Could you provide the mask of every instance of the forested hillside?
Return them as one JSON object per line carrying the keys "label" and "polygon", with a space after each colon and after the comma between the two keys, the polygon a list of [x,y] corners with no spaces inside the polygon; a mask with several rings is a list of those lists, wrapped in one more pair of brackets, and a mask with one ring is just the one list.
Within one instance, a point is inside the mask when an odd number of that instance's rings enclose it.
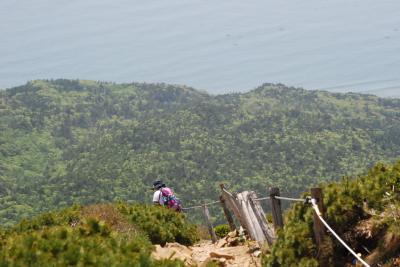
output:
{"label": "forested hillside", "polygon": [[252,189],[264,194],[269,185],[281,187],[284,195],[296,195],[320,181],[330,181],[343,175],[360,173],[377,161],[390,161],[400,156],[400,99],[382,99],[371,95],[339,94],[290,88],[280,85],[266,84],[248,93],[213,96],[187,87],[162,84],[117,84],[86,81],[57,80],[53,81],[33,81],[23,86],[1,91],[0,118],[0,224],[11,225],[23,217],[74,203],[84,204],[122,200],[127,201],[150,201],[152,192],[148,190],[153,180],[162,179],[173,188],[186,205],[209,199],[217,199],[219,182],[225,182],[231,190]]}

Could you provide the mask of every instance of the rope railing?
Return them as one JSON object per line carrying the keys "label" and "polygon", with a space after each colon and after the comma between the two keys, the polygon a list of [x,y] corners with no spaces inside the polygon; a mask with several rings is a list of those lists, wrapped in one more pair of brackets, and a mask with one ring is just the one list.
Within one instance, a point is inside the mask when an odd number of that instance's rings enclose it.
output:
{"label": "rope railing", "polygon": [[[305,199],[299,198],[293,198],[277,196],[272,196],[277,199],[290,201],[297,202],[301,202],[308,203],[311,198],[309,197],[303,198]],[[182,208],[182,210],[188,210],[196,208],[200,208],[204,206],[204,205],[208,206],[213,205],[219,203],[221,203],[221,201],[213,201],[215,202],[206,203],[204,204],[187,207]],[[267,197],[257,198],[253,200],[259,201],[272,199],[269,196]],[[225,190],[226,192],[230,194],[229,192]]]}
{"label": "rope railing", "polygon": [[193,206],[187,207],[182,208],[182,210],[188,210],[192,209],[199,208],[203,207],[204,205],[207,206],[213,205],[221,202],[219,201],[215,201],[213,202],[207,203],[200,205]]}
{"label": "rope railing", "polygon": [[182,210],[188,210],[197,208],[201,208],[203,206],[200,205],[196,205],[198,206],[183,207]]}
{"label": "rope railing", "polygon": [[303,198],[305,199],[299,198],[294,198],[284,197],[278,196],[274,196],[274,198],[282,200],[284,200],[296,202],[302,202],[307,203],[309,198],[310,197]]}
{"label": "rope railing", "polygon": [[[278,195],[274,195],[273,191],[270,191],[271,195],[266,197],[252,198],[252,202],[253,201],[271,200],[272,204],[272,211],[274,220],[278,221],[279,217],[274,210],[274,207],[278,206],[279,210],[278,212],[280,216],[282,212],[279,204],[274,204],[273,202],[278,200],[282,200],[296,202],[301,202],[305,204],[310,204],[315,212],[314,225],[319,220],[340,243],[362,264],[366,267],[370,267],[370,265],[361,258],[360,254],[358,254],[347,245],[335,232],[328,224],[323,218],[319,208],[317,204],[317,199],[322,199],[322,195],[315,195],[314,189],[322,190],[319,188],[313,188],[311,191],[311,195],[304,198],[297,198],[283,197],[279,195],[279,188],[278,191]],[[222,203],[221,200],[188,207],[181,209],[184,210],[188,210],[198,208],[203,208],[208,211],[207,206],[213,205],[221,202],[224,207],[225,204],[222,198]],[[230,201],[237,196],[229,192],[225,188],[221,187],[223,195],[225,195]],[[236,213],[239,215],[238,220],[242,219],[242,214],[237,209]],[[315,233],[318,247],[320,242],[317,237],[317,233]],[[280,225],[274,222],[275,227],[283,226],[283,223]],[[229,208],[238,208],[234,205]],[[321,208],[323,211],[323,202]],[[322,231],[322,236],[324,230],[320,230]],[[208,217],[208,221],[210,220]]]}
{"label": "rope railing", "polygon": [[257,201],[268,200],[271,198],[269,197],[264,197],[260,198],[253,199]]}
{"label": "rope railing", "polygon": [[333,235],[343,246],[365,266],[368,267],[370,267],[371,266],[367,263],[356,253],[341,239],[327,223],[322,217],[322,215],[318,207],[317,203],[315,199],[311,199],[311,203],[314,210],[319,219],[325,226]]}
{"label": "rope railing", "polygon": [[[309,197],[303,198],[305,199],[301,198],[293,198],[277,196],[274,196],[272,197],[280,200],[284,200],[296,202],[301,202],[308,203],[311,198]],[[257,198],[253,200],[260,201],[265,200],[269,200],[272,198],[270,197],[264,197],[260,198]]]}

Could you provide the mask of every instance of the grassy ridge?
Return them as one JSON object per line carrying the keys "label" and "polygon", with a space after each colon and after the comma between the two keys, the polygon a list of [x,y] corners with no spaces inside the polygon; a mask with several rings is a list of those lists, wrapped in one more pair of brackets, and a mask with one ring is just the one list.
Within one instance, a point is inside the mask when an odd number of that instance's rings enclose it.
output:
{"label": "grassy ridge", "polygon": [[[119,204],[117,205],[103,204],[83,207],[75,206],[59,212],[45,213],[31,220],[25,220],[11,229],[0,232],[1,237],[0,246],[0,266],[172,266],[183,266],[182,262],[169,260],[157,261],[149,258],[153,248],[152,244],[160,244],[177,241],[187,245],[193,244],[197,239],[196,227],[187,223],[182,215],[161,207]],[[150,223],[153,227],[149,228]]]}

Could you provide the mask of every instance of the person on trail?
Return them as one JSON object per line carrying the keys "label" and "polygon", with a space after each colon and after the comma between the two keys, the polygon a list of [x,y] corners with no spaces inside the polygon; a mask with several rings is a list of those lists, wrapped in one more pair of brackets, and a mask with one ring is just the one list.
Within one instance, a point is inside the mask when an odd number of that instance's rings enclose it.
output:
{"label": "person on trail", "polygon": [[158,180],[153,183],[153,192],[154,190],[153,198],[153,202],[155,205],[159,205],[163,206],[164,204],[164,199],[162,195],[162,193],[160,189],[162,188],[162,181]]}
{"label": "person on trail", "polygon": [[182,211],[181,201],[177,198],[172,190],[173,189],[168,188],[163,182],[158,180],[153,183],[153,189],[157,191],[154,192],[153,199],[153,203],[157,205],[163,205],[178,212]]}

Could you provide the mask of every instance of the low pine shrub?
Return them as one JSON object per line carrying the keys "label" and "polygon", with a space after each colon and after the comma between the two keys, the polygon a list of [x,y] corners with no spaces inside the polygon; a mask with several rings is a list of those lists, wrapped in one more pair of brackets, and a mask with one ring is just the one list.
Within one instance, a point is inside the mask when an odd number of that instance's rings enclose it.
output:
{"label": "low pine shrub", "polygon": [[0,266],[108,266],[180,266],[184,266],[182,262],[176,261],[154,261],[150,256],[153,247],[148,238],[144,235],[138,234],[128,236],[126,233],[113,232],[104,222],[89,218],[76,227],[62,226],[56,226],[47,228],[37,231],[15,232],[11,232],[7,235],[1,248],[0,261]]}
{"label": "low pine shrub", "polygon": [[[393,211],[400,210],[400,161],[393,165],[386,165],[379,163],[369,171],[367,175],[353,179],[345,177],[341,182],[327,184],[323,186],[324,204],[326,209],[324,216],[328,223],[349,245],[357,250],[362,251],[363,242],[368,243],[371,251],[371,245],[378,246],[384,238],[379,238],[375,245],[371,240],[364,240],[360,237],[356,240],[354,230],[358,222],[371,218],[379,221],[373,226],[384,229],[398,237],[398,223],[399,215],[393,215],[398,213]],[[309,205],[295,204],[286,212],[284,228],[278,232],[278,237],[269,254],[263,256],[263,266],[273,267],[284,266],[344,266],[354,258],[339,242],[328,234],[324,238],[323,249],[318,250],[313,239],[313,211]],[[370,215],[372,209],[377,216]],[[388,209],[393,209],[389,213]]]}
{"label": "low pine shrub", "polygon": [[146,233],[153,244],[159,244],[163,245],[167,242],[177,242],[184,245],[193,245],[198,239],[198,234],[196,226],[187,222],[185,215],[160,206],[146,205],[134,205],[128,206],[121,203],[118,208],[120,212],[126,216],[129,220],[133,224],[145,233]]}
{"label": "low pine shrub", "polygon": [[23,220],[13,228],[13,231],[20,232],[24,232],[30,230],[39,230],[47,227],[58,226],[63,226],[72,225],[80,221],[82,207],[78,205],[73,205],[72,207],[66,208],[59,212],[50,212],[44,213],[34,218],[30,219],[25,219]]}
{"label": "low pine shrub", "polygon": [[225,224],[223,224],[216,226],[214,229],[214,230],[218,238],[222,238],[226,236],[230,231],[230,229],[229,225]]}
{"label": "low pine shrub", "polygon": [[[193,243],[196,239],[196,230],[195,226],[187,224],[186,220],[182,214],[175,213],[161,207],[145,207],[141,205],[127,206],[121,204],[117,206],[109,204],[101,204],[84,207],[76,206],[57,212],[49,212],[32,219],[23,221],[14,227],[6,230],[0,229],[0,266],[111,266],[183,267],[184,263],[178,260],[164,260],[160,261],[152,259],[150,255],[153,250],[153,244],[156,240],[160,243],[175,241],[185,244]],[[153,226],[147,222],[153,222]]]}

